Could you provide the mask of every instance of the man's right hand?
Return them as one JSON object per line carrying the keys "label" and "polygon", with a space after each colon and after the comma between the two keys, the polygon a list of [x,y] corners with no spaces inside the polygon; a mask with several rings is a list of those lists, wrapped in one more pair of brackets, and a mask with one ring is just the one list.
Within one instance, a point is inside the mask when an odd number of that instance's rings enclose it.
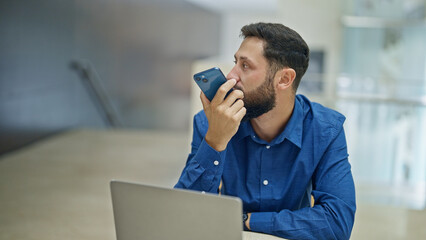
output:
{"label": "man's right hand", "polygon": [[236,134],[242,119],[246,113],[246,109],[242,100],[244,96],[243,92],[240,90],[234,90],[225,98],[226,94],[233,88],[236,83],[236,79],[230,79],[220,87],[211,102],[208,99],[202,91],[200,96],[204,110],[208,120],[209,126],[205,139],[208,144],[217,151],[221,151],[225,150],[228,143],[232,137]]}

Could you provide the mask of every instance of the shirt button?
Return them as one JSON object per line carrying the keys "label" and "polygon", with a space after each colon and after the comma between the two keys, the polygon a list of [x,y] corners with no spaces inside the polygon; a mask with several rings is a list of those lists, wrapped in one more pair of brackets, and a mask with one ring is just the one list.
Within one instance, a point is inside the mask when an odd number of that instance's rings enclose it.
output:
{"label": "shirt button", "polygon": [[269,181],[268,183],[268,180],[264,180],[263,183],[265,186],[268,185]]}
{"label": "shirt button", "polygon": [[270,149],[270,146],[268,145],[267,144],[266,149]]}
{"label": "shirt button", "polygon": [[215,166],[218,166],[219,165],[219,161],[215,160],[214,163]]}

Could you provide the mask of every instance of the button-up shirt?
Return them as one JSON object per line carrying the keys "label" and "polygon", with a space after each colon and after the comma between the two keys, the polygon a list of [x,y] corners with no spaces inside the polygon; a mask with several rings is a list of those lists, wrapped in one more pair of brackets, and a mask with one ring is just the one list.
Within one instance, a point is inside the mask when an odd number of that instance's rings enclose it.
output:
{"label": "button-up shirt", "polygon": [[[237,132],[230,141],[224,151],[219,152],[210,147],[204,139],[208,129],[208,121],[203,110],[194,117],[192,148],[181,176],[175,187],[217,193],[222,180],[222,186],[220,190],[223,194],[241,198],[243,205],[243,212],[251,212],[250,225],[251,230],[291,239],[349,239],[353,226],[356,207],[355,200],[355,190],[350,165],[348,161],[347,146],[343,126],[345,117],[337,112],[310,101],[302,95],[296,95],[293,112],[284,130],[269,143],[258,137],[249,122],[242,122]],[[316,201],[311,208],[311,194]]]}

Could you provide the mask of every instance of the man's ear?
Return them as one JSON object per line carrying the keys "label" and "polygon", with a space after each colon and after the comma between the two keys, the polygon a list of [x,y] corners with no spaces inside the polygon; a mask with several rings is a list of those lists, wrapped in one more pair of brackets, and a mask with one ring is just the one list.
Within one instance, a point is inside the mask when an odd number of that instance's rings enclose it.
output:
{"label": "man's ear", "polygon": [[294,69],[290,68],[287,67],[280,70],[278,85],[278,88],[283,90],[288,88],[292,86],[293,83],[296,76],[296,73]]}

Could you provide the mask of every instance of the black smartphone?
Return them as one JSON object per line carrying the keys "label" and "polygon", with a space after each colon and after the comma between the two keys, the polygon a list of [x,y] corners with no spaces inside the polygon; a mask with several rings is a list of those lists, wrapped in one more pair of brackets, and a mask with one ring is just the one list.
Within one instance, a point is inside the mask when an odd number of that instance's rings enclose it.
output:
{"label": "black smartphone", "polygon": [[[227,80],[226,78],[222,72],[218,67],[216,67],[197,73],[193,76],[194,80],[209,100],[211,101],[214,97],[216,93],[220,86],[226,82]],[[232,90],[232,89],[226,94],[228,95]]]}

